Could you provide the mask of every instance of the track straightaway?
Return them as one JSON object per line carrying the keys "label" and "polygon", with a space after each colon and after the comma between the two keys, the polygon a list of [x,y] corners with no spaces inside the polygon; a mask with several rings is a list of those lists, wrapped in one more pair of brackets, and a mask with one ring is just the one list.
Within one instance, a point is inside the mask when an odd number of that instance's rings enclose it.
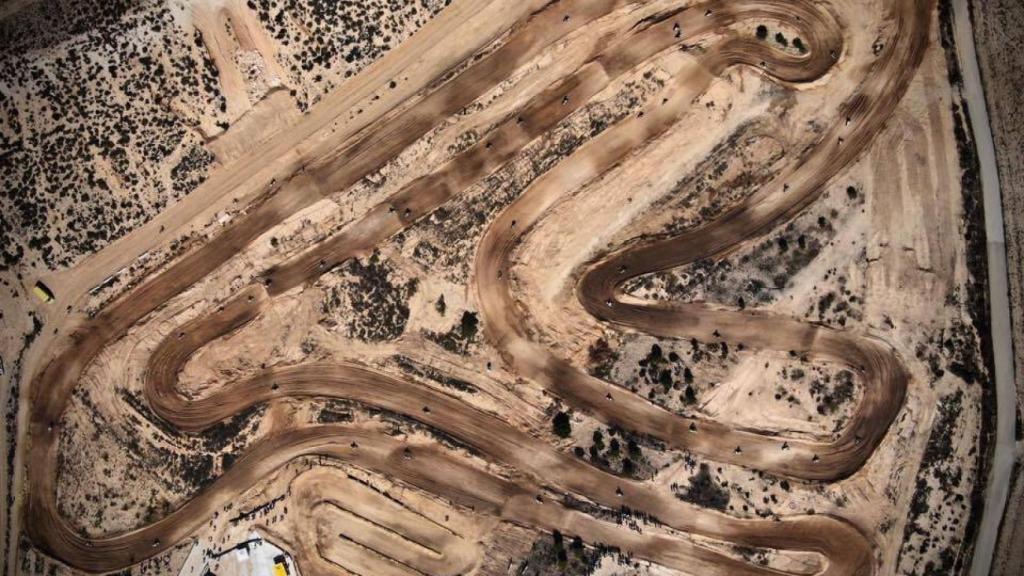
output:
{"label": "track straightaway", "polygon": [[[699,420],[700,433],[689,433],[690,421],[586,375],[531,341],[507,280],[516,243],[565,191],[583,187],[675,124],[713,81],[731,67],[748,66],[784,85],[815,81],[826,75],[842,52],[842,28],[830,11],[809,0],[715,0],[642,18],[620,36],[597,44],[591,57],[438,170],[407,185],[338,234],[257,276],[256,282],[210,312],[172,331],[148,360],[144,394],[157,415],[186,432],[198,432],[249,407],[278,398],[342,398],[408,416],[522,472],[515,482],[482,471],[437,447],[416,447],[347,426],[309,426],[283,430],[260,440],[219,479],[160,520],[136,530],[99,538],[83,538],[60,514],[55,500],[60,423],[75,385],[102,349],[288,216],[376,170],[444,118],[461,109],[571,32],[627,6],[623,0],[567,0],[550,4],[514,27],[504,45],[402,110],[388,116],[329,157],[308,165],[216,238],[113,303],[73,334],[69,344],[33,381],[30,433],[28,531],[37,545],[71,565],[90,572],[114,571],[158,554],[195,531],[219,507],[293,459],[316,454],[358,464],[503,520],[575,534],[681,570],[699,567],[743,575],[782,574],[684,540],[634,533],[539,498],[544,490],[581,495],[605,507],[645,512],[674,529],[747,546],[817,553],[825,559],[821,573],[829,576],[874,574],[872,543],[858,528],[835,516],[799,515],[773,521],[740,519],[684,504],[667,491],[604,472],[450,395],[355,363],[314,363],[267,369],[195,400],[184,396],[177,379],[187,361],[205,345],[254,321],[280,294],[314,281],[324,272],[369,251],[501,167],[624,74],[684,42],[705,41],[696,67],[677,75],[661,103],[613,127],[544,174],[489,226],[476,257],[477,283],[487,335],[519,373],[606,420],[722,461],[736,462],[733,447],[744,446],[743,464],[798,478],[830,480],[854,473],[874,450],[901,405],[909,377],[892,351],[876,340],[771,316],[631,300],[620,292],[625,279],[720,254],[796,214],[870,143],[904,92],[923,54],[932,10],[931,0],[899,0],[890,9],[894,35],[843,111],[852,121],[832,129],[775,181],[732,212],[695,232],[609,254],[588,268],[577,289],[589,313],[614,325],[668,337],[719,335],[766,348],[782,346],[853,366],[870,385],[854,419],[835,444],[790,441],[792,453],[777,455],[782,439]],[[734,25],[755,20],[783,21],[797,29],[809,48],[807,55],[788,53],[739,34]],[[411,459],[429,459],[430,466],[414,465]],[[324,567],[311,558],[308,567]]]}

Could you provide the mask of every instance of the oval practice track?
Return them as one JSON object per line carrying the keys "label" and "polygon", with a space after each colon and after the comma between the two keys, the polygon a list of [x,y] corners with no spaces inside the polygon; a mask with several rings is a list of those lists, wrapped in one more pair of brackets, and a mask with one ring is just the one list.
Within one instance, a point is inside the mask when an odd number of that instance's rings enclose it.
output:
{"label": "oval practice track", "polygon": [[[848,521],[824,515],[782,517],[779,521],[738,519],[680,502],[668,491],[605,473],[452,396],[354,363],[317,363],[271,368],[198,399],[184,397],[177,376],[195,351],[255,320],[278,295],[311,282],[348,259],[364,254],[498,169],[621,76],[685,41],[714,40],[698,57],[700,66],[676,76],[659,104],[612,127],[539,178],[489,226],[476,255],[476,282],[486,334],[515,372],[607,422],[660,439],[673,447],[799,479],[836,480],[857,471],[878,446],[903,402],[909,377],[893,350],[875,339],[760,313],[719,310],[700,305],[635,301],[620,290],[628,278],[720,255],[786,221],[814,200],[829,180],[854,161],[876,137],[913,77],[927,44],[932,7],[930,0],[901,0],[889,7],[893,34],[839,114],[852,120],[823,131],[819,142],[794,159],[773,182],[729,212],[697,230],[604,255],[587,268],[577,286],[580,302],[592,316],[616,326],[661,336],[740,341],[757,348],[792,350],[852,367],[866,383],[865,397],[838,438],[830,443],[784,438],[676,415],[583,372],[530,339],[524,314],[507,281],[516,245],[559,199],[602,175],[677,122],[711,82],[733,66],[751,66],[784,85],[811,82],[825,77],[843,51],[842,27],[827,8],[808,0],[713,1],[645,18],[620,36],[598,44],[589,59],[435,172],[414,181],[332,237],[258,276],[258,281],[207,314],[172,331],[148,360],[144,392],[155,413],[183,431],[195,433],[250,407],[280,397],[342,398],[405,415],[456,438],[488,458],[520,470],[526,479],[511,481],[481,472],[440,449],[415,448],[415,461],[405,458],[402,443],[345,426],[312,426],[281,431],[259,441],[220,478],[161,520],[132,532],[93,539],[82,538],[59,513],[55,499],[61,417],[83,372],[104,347],[296,211],[349,186],[388,161],[443,119],[464,107],[564,36],[628,4],[620,0],[579,0],[552,4],[517,25],[503,46],[404,109],[385,118],[330,157],[306,167],[215,238],[104,309],[73,334],[70,342],[32,382],[27,523],[33,541],[71,566],[94,572],[118,570],[168,549],[203,525],[214,511],[293,459],[316,454],[358,464],[508,521],[575,534],[678,569],[715,568],[729,574],[779,574],[682,540],[634,533],[537,497],[543,488],[581,495],[615,510],[623,506],[652,516],[668,527],[742,545],[822,554],[824,575],[874,574],[872,542]],[[798,30],[810,49],[807,55],[789,54],[735,33],[733,25],[757,19],[781,21]],[[304,569],[317,573],[319,563],[299,557]]]}

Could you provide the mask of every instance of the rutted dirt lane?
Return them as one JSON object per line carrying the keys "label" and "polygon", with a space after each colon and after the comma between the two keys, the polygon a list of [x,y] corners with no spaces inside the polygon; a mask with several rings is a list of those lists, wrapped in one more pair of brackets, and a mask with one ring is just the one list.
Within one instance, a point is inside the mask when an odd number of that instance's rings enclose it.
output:
{"label": "rutted dirt lane", "polygon": [[[741,342],[751,347],[793,351],[811,358],[840,362],[855,370],[867,384],[865,397],[837,440],[826,443],[769,436],[754,430],[736,430],[712,421],[677,416],[582,372],[530,340],[507,279],[513,248],[520,237],[568,190],[579,188],[616,165],[623,157],[670,126],[688,100],[682,96],[604,134],[540,179],[493,223],[478,252],[476,275],[488,333],[518,371],[545,385],[572,404],[603,417],[608,422],[658,438],[674,446],[722,460],[803,479],[834,480],[853,474],[871,455],[904,401],[909,375],[893,351],[881,342],[854,334],[761,313],[720,310],[700,304],[668,304],[627,299],[620,288],[630,278],[723,255],[741,243],[761,235],[800,211],[823,190],[824,184],[863,152],[880,130],[913,77],[927,44],[930,2],[904,2],[893,6],[891,16],[899,33],[887,44],[858,90],[844,105],[839,125],[824,133],[819,143],[791,162],[790,168],[735,209],[704,226],[677,236],[636,246],[603,257],[584,274],[578,285],[579,299],[590,314],[618,326],[660,336]],[[768,60],[767,72],[792,83],[822,76],[840,49],[838,32],[815,9],[798,5],[785,8],[803,28],[800,32],[813,40],[811,58],[776,61],[755,43],[729,42],[706,58],[713,73],[730,64],[760,65]],[[762,17],[787,18],[766,5]]]}
{"label": "rutted dirt lane", "polygon": [[[59,422],[77,381],[98,352],[162,304],[208,274],[266,230],[312,202],[357,181],[567,33],[624,5],[620,1],[556,2],[516,27],[507,43],[407,109],[384,119],[331,157],[306,167],[218,237],[105,309],[72,336],[72,344],[39,374],[33,384],[27,527],[35,542],[59,558],[86,571],[113,571],[159,553],[193,532],[215,509],[291,459],[313,454],[335,457],[396,476],[413,485],[514,522],[577,533],[672,567],[703,565],[730,574],[773,574],[773,569],[745,563],[689,543],[631,533],[537,498],[540,486],[581,495],[615,510],[621,506],[650,514],[672,528],[748,546],[820,553],[827,560],[823,574],[871,574],[874,570],[870,540],[845,521],[824,515],[787,517],[779,521],[737,519],[684,504],[669,493],[603,472],[457,399],[356,364],[310,364],[267,370],[195,401],[184,397],[178,387],[178,374],[196,350],[256,319],[271,299],[376,246],[505,163],[620,76],[674,45],[707,36],[716,40],[699,56],[700,68],[677,77],[662,103],[616,126],[542,177],[491,225],[477,255],[477,278],[488,334],[518,372],[609,421],[715,458],[805,479],[835,479],[859,469],[885,433],[904,397],[907,377],[897,358],[882,343],[822,328],[753,314],[625,301],[617,287],[630,277],[720,254],[800,211],[832,176],[855,159],[877,133],[905,89],[927,42],[931,2],[905,0],[892,7],[893,36],[844,112],[849,121],[833,128],[783,175],[736,210],[700,230],[608,256],[587,272],[579,286],[581,300],[591,313],[614,324],[660,335],[736,339],[758,346],[797,350],[851,365],[869,384],[865,399],[837,443],[818,445],[676,417],[641,399],[611,389],[530,342],[503,274],[510,270],[513,245],[564,191],[580,187],[671,126],[713,79],[731,66],[748,65],[783,83],[811,82],[825,75],[842,52],[842,29],[827,10],[808,2],[710,2],[639,21],[624,37],[611,39],[588,61],[438,171],[411,183],[336,236],[259,276],[259,281],[210,313],[172,332],[149,360],[145,394],[157,414],[185,431],[196,432],[253,405],[278,397],[324,397],[349,399],[411,417],[523,472],[529,480],[512,482],[475,470],[437,449],[403,449],[399,443],[345,427],[320,426],[286,430],[260,441],[219,479],[165,518],[136,531],[93,540],[79,536],[59,514],[55,501]],[[788,22],[807,40],[808,55],[794,55],[736,35],[729,27],[754,18]],[[413,465],[410,456],[431,465]]]}

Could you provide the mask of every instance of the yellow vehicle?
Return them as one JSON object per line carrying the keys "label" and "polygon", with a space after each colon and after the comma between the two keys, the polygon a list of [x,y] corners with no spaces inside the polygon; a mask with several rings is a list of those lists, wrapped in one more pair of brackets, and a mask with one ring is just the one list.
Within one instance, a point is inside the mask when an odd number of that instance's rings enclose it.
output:
{"label": "yellow vehicle", "polygon": [[47,303],[54,300],[54,294],[46,285],[41,282],[37,282],[33,289],[34,294],[43,302]]}
{"label": "yellow vehicle", "polygon": [[279,555],[274,558],[274,576],[290,576],[290,574],[285,557],[283,555]]}

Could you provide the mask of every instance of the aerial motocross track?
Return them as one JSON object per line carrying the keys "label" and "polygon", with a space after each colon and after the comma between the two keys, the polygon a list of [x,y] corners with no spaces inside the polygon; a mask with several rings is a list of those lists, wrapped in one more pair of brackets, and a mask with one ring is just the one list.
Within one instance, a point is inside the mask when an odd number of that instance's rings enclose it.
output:
{"label": "aerial motocross track", "polygon": [[[334,236],[257,276],[257,281],[227,301],[170,333],[148,361],[144,393],[154,412],[185,432],[196,433],[252,406],[280,397],[346,399],[413,418],[474,448],[486,458],[521,471],[521,480],[507,480],[470,466],[442,448],[408,448],[401,441],[343,425],[316,425],[281,431],[259,441],[220,478],[161,520],[131,532],[93,539],[82,536],[57,512],[57,468],[61,417],[82,374],[101,350],[179,293],[206,276],[264,232],[311,203],[354,184],[568,33],[629,4],[623,0],[566,0],[551,3],[515,25],[504,45],[354,138],[332,156],[305,166],[212,240],[105,308],[74,333],[69,344],[32,382],[26,530],[38,546],[71,565],[91,573],[118,570],[160,553],[192,534],[218,509],[293,459],[315,454],[377,471],[501,520],[576,535],[688,573],[782,574],[679,538],[633,532],[539,497],[543,489],[582,496],[615,510],[623,507],[655,517],[666,527],[740,545],[820,554],[822,575],[868,575],[877,571],[870,539],[847,521],[827,515],[799,515],[773,520],[739,519],[684,503],[665,489],[608,474],[452,396],[357,364],[318,363],[270,368],[195,400],[181,393],[177,378],[188,359],[201,348],[255,320],[281,293],[313,283],[322,273],[369,251],[509,161],[620,76],[680,44],[713,39],[697,57],[701,65],[679,74],[644,112],[610,128],[533,182],[488,228],[475,256],[475,282],[487,337],[517,374],[605,422],[659,439],[670,447],[796,479],[829,482],[857,472],[876,448],[903,403],[910,377],[888,345],[868,337],[758,312],[726,310],[702,304],[673,304],[635,300],[620,289],[629,278],[724,254],[795,216],[871,143],[906,90],[928,43],[931,0],[899,0],[888,6],[889,37],[838,113],[839,122],[819,135],[816,144],[793,155],[772,182],[715,221],[674,237],[634,243],[588,264],[577,283],[578,298],[589,314],[613,326],[659,336],[742,342],[751,347],[788,351],[849,366],[865,384],[863,399],[841,433],[831,442],[779,437],[670,413],[623,389],[594,378],[531,339],[526,318],[508,283],[517,244],[558,200],[601,176],[684,117],[695,98],[728,68],[747,65],[783,86],[821,80],[843,54],[843,26],[826,6],[810,0],[728,0],[681,7],[638,22],[624,34],[598,43],[589,59],[438,170],[411,183]],[[782,21],[806,40],[807,54],[787,53],[735,32],[737,23]],[[331,566],[309,548],[294,551],[304,574],[330,572]],[[467,571],[466,557],[456,554],[424,567],[428,573],[457,574]]]}

